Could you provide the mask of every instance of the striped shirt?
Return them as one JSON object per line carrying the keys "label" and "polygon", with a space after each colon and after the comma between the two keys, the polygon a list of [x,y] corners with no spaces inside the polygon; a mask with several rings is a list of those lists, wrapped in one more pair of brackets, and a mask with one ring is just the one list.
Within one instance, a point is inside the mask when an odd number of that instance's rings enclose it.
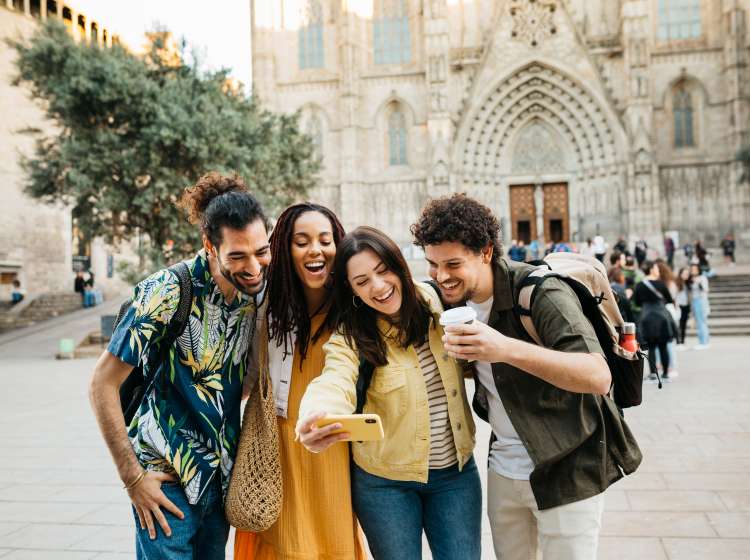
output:
{"label": "striped shirt", "polygon": [[457,463],[457,456],[448,411],[447,397],[437,364],[428,343],[416,347],[420,368],[424,376],[428,399],[430,419],[430,446],[429,469],[440,469],[449,467]]}

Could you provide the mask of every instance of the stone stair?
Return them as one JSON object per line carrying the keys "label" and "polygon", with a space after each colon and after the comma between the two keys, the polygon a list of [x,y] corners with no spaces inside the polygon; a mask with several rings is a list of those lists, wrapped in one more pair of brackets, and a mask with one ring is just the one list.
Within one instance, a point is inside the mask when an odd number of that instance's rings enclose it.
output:
{"label": "stone stair", "polygon": [[82,308],[82,299],[80,294],[68,292],[62,293],[48,293],[40,295],[35,298],[19,312],[12,308],[0,310],[0,332],[7,331],[30,326],[42,321],[78,310]]}
{"label": "stone stair", "polygon": [[[709,296],[711,311],[708,322],[711,336],[727,335],[738,336],[750,336],[750,274],[734,274],[732,275],[719,275],[709,280],[710,286]],[[688,332],[695,335],[695,329],[691,328]]]}

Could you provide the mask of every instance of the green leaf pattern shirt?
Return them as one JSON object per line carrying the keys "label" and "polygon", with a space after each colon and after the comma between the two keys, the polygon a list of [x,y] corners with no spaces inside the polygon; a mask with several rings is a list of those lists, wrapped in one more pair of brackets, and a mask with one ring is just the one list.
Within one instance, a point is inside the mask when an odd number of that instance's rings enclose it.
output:
{"label": "green leaf pattern shirt", "polygon": [[251,296],[239,293],[231,304],[227,302],[210,274],[205,254],[201,252],[189,262],[193,286],[193,300],[188,326],[168,352],[167,361],[159,364],[160,343],[167,331],[167,325],[177,309],[180,289],[178,277],[169,270],[159,271],[136,286],[133,304],[116,329],[108,348],[111,353],[131,365],[143,364],[144,376],[148,379],[155,372],[157,379],[128,428],[128,434],[139,461],[148,470],[168,472],[178,475],[190,504],[196,504],[211,481],[218,475],[226,493],[238,443],[242,384],[246,370],[246,354],[255,331],[256,303]]}

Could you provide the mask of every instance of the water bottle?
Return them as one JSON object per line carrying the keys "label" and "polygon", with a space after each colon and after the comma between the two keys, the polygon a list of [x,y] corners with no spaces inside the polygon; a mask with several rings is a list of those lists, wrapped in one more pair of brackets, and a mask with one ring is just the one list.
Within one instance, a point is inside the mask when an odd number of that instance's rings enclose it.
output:
{"label": "water bottle", "polygon": [[638,348],[638,344],[636,338],[636,324],[627,322],[623,324],[620,346],[626,350],[633,353],[637,352]]}

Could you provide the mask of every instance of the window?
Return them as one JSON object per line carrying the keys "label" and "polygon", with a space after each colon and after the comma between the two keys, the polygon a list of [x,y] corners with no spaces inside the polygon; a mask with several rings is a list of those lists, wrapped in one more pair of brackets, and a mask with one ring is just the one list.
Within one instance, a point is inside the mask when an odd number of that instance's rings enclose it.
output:
{"label": "window", "polygon": [[658,38],[661,40],[674,40],[700,38],[702,33],[701,24],[701,0],[659,0],[658,19]]}
{"label": "window", "polygon": [[311,137],[316,156],[322,158],[323,156],[323,128],[319,116],[314,114],[309,118],[306,129],[306,133]]}
{"label": "window", "polygon": [[695,145],[694,139],[693,120],[693,97],[683,84],[675,89],[673,100],[674,128],[674,144],[676,148],[687,147],[691,147]]}
{"label": "window", "polygon": [[376,9],[373,26],[374,58],[375,64],[396,64],[407,63],[411,61],[411,42],[407,4],[407,0],[376,0]]}
{"label": "window", "polygon": [[388,120],[389,166],[407,165],[407,139],[406,120],[402,111],[396,106],[391,113]]}
{"label": "window", "polygon": [[306,25],[300,28],[298,34],[298,43],[299,65],[300,69],[317,68],[324,67],[323,25],[323,11],[319,0],[311,0],[307,2],[305,18]]}

